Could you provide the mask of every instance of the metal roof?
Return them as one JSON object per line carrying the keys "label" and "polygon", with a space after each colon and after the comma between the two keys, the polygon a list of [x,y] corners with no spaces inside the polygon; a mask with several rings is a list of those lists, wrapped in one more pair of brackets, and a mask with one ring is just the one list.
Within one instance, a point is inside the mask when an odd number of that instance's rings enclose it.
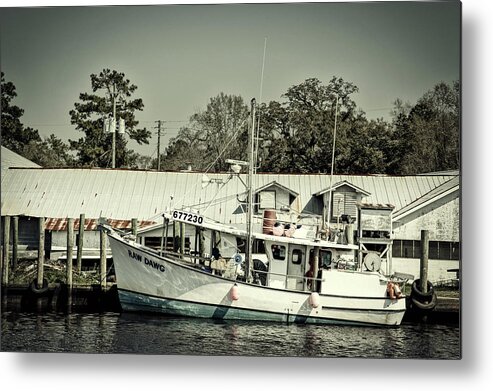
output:
{"label": "metal roof", "polygon": [[[162,212],[168,209],[190,207],[201,210],[202,214],[217,221],[228,224],[242,224],[244,217],[238,207],[246,188],[239,179],[234,177],[228,181],[230,174],[206,174],[210,177],[225,180],[226,184],[210,183],[202,187],[202,172],[162,172],[113,169],[74,169],[10,168],[1,177],[1,215],[22,215],[38,217],[64,218],[68,217],[77,218],[83,212],[88,219],[96,219],[100,217],[117,220],[129,220],[136,217],[139,221],[158,221]],[[333,183],[345,181],[371,193],[361,201],[372,204],[394,204],[396,212],[453,178],[447,175],[411,176],[334,175]],[[330,176],[325,174],[256,174],[253,185],[254,190],[275,182],[299,194],[298,199],[302,209],[306,208],[310,203],[314,194],[330,186]]]}
{"label": "metal roof", "polygon": [[438,200],[447,195],[459,190],[459,177],[455,177],[437,187],[432,190],[416,200],[397,211],[394,215],[394,220],[398,220],[411,213],[429,204]]}
{"label": "metal roof", "polygon": [[330,191],[333,191],[340,187],[344,185],[348,186],[354,189],[355,191],[367,196],[371,195],[371,193],[367,192],[367,191],[356,186],[350,183],[346,180],[345,180],[335,184],[328,188],[319,191],[314,194],[314,196],[319,196],[324,194]]}
{"label": "metal roof", "polygon": [[14,167],[40,167],[39,165],[29,160],[18,154],[3,146],[1,146],[1,169],[2,175],[7,168]]}

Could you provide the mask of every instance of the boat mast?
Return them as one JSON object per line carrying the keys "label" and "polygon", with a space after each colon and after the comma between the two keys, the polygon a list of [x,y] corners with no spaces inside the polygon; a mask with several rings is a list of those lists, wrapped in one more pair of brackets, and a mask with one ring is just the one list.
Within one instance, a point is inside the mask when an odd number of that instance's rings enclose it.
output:
{"label": "boat mast", "polygon": [[[339,97],[338,95],[337,97],[335,111],[335,118],[333,134],[332,158],[331,165],[330,183],[329,188],[328,206],[327,223],[327,227],[330,233],[330,224],[332,209],[331,211],[332,201],[332,187],[333,177],[335,158],[335,146],[336,138],[337,120]],[[324,215],[324,219],[325,221],[325,217]]]}
{"label": "boat mast", "polygon": [[254,97],[251,101],[251,114],[252,118],[248,136],[248,154],[249,168],[247,180],[247,232],[246,255],[246,263],[245,274],[247,282],[251,280],[252,251],[253,243],[252,231],[253,221],[253,193],[252,189],[254,165],[255,165],[254,158],[254,148],[255,114],[256,102]]}

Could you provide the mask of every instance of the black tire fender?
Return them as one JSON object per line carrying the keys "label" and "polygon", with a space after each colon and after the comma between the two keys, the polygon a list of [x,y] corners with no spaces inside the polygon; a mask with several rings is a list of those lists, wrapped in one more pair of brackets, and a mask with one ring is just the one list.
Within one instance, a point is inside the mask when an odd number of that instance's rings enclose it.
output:
{"label": "black tire fender", "polygon": [[36,279],[31,282],[30,287],[29,287],[32,292],[39,295],[40,294],[47,292],[48,288],[48,283],[47,279],[43,279],[43,283],[42,287],[38,288]]}
{"label": "black tire fender", "polygon": [[412,296],[416,296],[420,298],[427,299],[431,298],[432,297],[434,293],[433,284],[429,281],[427,281],[427,288],[428,288],[426,293],[422,292],[419,287],[420,285],[420,279],[416,279],[412,284]]}
{"label": "black tire fender", "polygon": [[411,297],[412,303],[412,305],[421,310],[430,310],[434,309],[437,303],[437,298],[436,293],[433,292],[431,299],[432,300],[427,303],[425,303],[421,302],[414,297]]}

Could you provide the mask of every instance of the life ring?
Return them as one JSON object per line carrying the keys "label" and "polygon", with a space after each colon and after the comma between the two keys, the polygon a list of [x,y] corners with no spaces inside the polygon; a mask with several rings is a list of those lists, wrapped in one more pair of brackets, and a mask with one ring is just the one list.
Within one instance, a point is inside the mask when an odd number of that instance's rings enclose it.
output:
{"label": "life ring", "polygon": [[47,279],[43,279],[43,283],[42,287],[38,288],[37,285],[37,281],[35,278],[31,283],[29,287],[32,292],[38,295],[44,294],[48,289],[48,283]]}
{"label": "life ring", "polygon": [[434,309],[437,303],[437,297],[435,292],[433,292],[431,299],[428,303],[424,303],[419,301],[416,297],[411,296],[412,304],[412,305],[416,307],[421,310],[430,310]]}
{"label": "life ring", "polygon": [[421,291],[419,287],[420,287],[420,279],[416,279],[412,284],[412,295],[415,296],[425,299],[428,299],[432,297],[434,293],[433,284],[429,281],[427,281],[427,291],[426,293]]}

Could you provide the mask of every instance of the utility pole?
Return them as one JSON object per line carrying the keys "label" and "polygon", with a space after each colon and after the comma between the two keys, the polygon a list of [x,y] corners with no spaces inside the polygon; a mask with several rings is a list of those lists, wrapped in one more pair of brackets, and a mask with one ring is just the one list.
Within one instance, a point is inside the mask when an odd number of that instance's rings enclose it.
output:
{"label": "utility pole", "polygon": [[112,166],[113,170],[115,168],[116,154],[116,130],[114,127],[116,127],[116,96],[115,92],[116,88],[115,84],[113,84],[113,91],[112,95],[113,103],[113,116],[112,120],[114,124],[112,137]]}
{"label": "utility pole", "polygon": [[157,171],[160,171],[161,165],[160,147],[161,129],[161,125],[162,121],[160,120],[158,120],[154,122],[156,122],[158,123],[157,130],[158,128],[157,136],[158,134],[157,149]]}

